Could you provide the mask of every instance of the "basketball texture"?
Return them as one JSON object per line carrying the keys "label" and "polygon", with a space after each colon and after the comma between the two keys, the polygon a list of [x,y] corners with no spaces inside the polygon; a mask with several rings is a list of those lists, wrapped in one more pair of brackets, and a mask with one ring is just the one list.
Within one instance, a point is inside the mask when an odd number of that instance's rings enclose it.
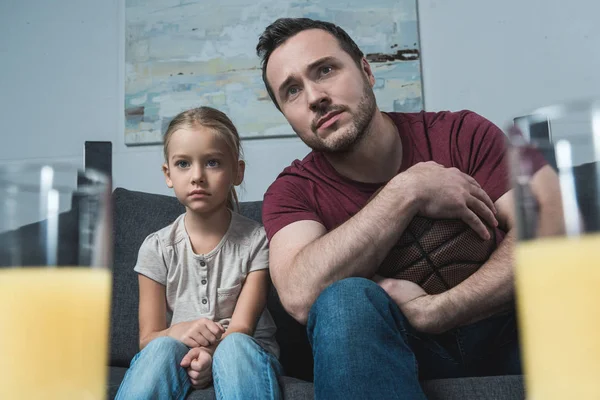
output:
{"label": "basketball texture", "polygon": [[418,284],[429,294],[435,294],[443,292],[457,285],[479,269],[482,264],[486,262],[496,247],[495,230],[488,227],[491,236],[490,240],[484,240],[462,220],[436,220],[416,215],[400,238],[398,242],[390,251],[380,266],[377,274],[384,277],[408,280]]}

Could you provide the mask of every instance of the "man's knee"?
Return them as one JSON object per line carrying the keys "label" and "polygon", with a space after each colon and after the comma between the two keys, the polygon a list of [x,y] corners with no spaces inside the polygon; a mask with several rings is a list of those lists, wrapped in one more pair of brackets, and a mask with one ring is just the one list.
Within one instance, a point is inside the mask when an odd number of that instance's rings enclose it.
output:
{"label": "man's knee", "polygon": [[350,316],[358,317],[358,313],[369,311],[367,305],[371,301],[382,302],[387,302],[389,299],[383,290],[376,283],[371,280],[363,278],[352,277],[340,280],[332,284],[323,290],[311,308],[309,316],[314,313],[321,314],[327,314],[331,313],[341,317],[346,313]]}
{"label": "man's knee", "polygon": [[347,278],[334,283],[325,289],[316,300],[310,311],[307,326],[309,334],[318,333],[314,330],[319,326],[331,327],[331,329],[351,332],[364,331],[363,326],[371,321],[385,319],[391,324],[402,324],[404,319],[398,307],[379,285],[372,281],[364,278]]}

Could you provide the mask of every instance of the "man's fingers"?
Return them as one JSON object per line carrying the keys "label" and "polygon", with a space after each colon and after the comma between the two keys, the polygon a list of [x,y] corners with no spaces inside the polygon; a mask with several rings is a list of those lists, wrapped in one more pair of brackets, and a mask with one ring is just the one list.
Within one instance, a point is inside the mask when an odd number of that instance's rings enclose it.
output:
{"label": "man's fingers", "polygon": [[467,206],[484,221],[490,226],[494,227],[498,225],[498,222],[494,214],[487,205],[480,200],[474,197],[470,198],[472,199],[467,200]]}
{"label": "man's fingers", "polygon": [[486,204],[489,209],[495,214],[497,211],[493,202],[489,196],[483,189],[479,188],[473,187],[471,191],[471,194]]}
{"label": "man's fingers", "polygon": [[481,237],[485,240],[489,240],[491,237],[486,227],[478,216],[474,212],[467,208],[462,218],[461,219],[475,231]]}
{"label": "man's fingers", "polygon": [[470,183],[478,188],[482,188],[481,187],[477,180],[471,176],[463,173],[463,175],[467,180]]}

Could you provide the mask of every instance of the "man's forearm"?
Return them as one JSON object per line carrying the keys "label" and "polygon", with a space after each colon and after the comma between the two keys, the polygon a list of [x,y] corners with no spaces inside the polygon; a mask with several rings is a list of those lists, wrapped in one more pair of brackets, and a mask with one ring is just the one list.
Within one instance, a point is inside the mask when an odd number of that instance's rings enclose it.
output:
{"label": "man's forearm", "polygon": [[[297,290],[294,297],[300,300],[296,314],[306,314],[322,290],[334,282],[349,277],[370,277],[374,275],[380,263],[417,213],[417,200],[409,194],[399,196],[395,189],[386,186],[375,198],[353,217],[337,228],[311,243],[299,252],[294,259],[292,268],[287,269],[293,276],[288,276],[288,281],[294,283],[290,290]],[[294,315],[299,320],[305,319],[306,315]]]}
{"label": "man's forearm", "polygon": [[440,315],[442,319],[441,323],[445,330],[475,322],[486,318],[509,307],[514,298],[513,252],[515,244],[515,231],[511,230],[497,248],[486,263],[475,273],[455,287],[439,295],[436,302],[440,312],[435,314]]}

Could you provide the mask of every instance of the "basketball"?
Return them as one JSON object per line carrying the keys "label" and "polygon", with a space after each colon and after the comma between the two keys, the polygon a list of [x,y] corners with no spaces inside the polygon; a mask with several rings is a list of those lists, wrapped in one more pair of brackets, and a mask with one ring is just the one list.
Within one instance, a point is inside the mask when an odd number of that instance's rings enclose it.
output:
{"label": "basketball", "polygon": [[378,269],[377,274],[384,277],[408,280],[418,284],[429,294],[435,294],[443,292],[455,286],[467,278],[476,271],[486,262],[496,247],[495,230],[488,228],[492,239],[484,240],[462,220],[436,220],[420,216],[416,216],[407,227],[397,243],[392,248]]}
{"label": "basketball", "polygon": [[[407,280],[415,283],[422,287],[428,294],[436,294],[441,293],[457,285],[478,270],[488,259],[496,247],[496,231],[486,225],[490,236],[489,240],[482,239],[469,225],[458,219],[433,219],[421,216],[415,216],[378,268],[377,275],[387,278],[393,278]],[[369,202],[380,192],[381,188],[370,197]]]}

